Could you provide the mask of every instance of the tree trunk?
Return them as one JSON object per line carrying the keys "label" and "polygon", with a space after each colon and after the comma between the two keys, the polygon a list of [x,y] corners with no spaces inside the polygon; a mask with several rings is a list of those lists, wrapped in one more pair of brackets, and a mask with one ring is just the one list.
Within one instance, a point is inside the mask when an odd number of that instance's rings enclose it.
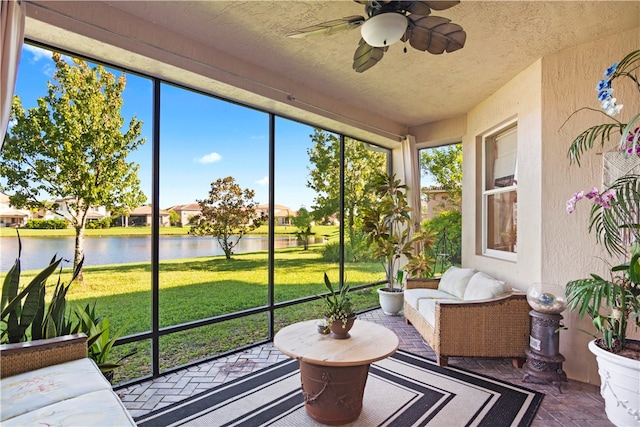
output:
{"label": "tree trunk", "polygon": [[225,255],[226,260],[230,260],[231,258],[233,248],[229,242],[229,236],[225,236],[220,238],[216,238]]}
{"label": "tree trunk", "polygon": [[352,239],[354,235],[355,231],[355,207],[351,205],[348,209],[348,231],[350,239]]}
{"label": "tree trunk", "polygon": [[[77,267],[84,256],[84,223],[76,226],[75,227],[76,234],[75,239],[74,264],[73,263],[74,272]],[[77,281],[82,284],[84,284],[83,272],[81,269],[77,277]]]}

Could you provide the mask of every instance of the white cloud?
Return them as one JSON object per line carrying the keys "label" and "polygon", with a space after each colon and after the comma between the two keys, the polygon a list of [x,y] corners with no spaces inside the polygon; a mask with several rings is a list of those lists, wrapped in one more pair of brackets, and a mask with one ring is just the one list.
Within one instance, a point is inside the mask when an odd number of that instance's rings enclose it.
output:
{"label": "white cloud", "polygon": [[36,62],[43,58],[50,59],[51,57],[51,51],[33,45],[23,44],[23,50],[29,52],[32,56],[31,61]]}
{"label": "white cloud", "polygon": [[205,155],[199,158],[194,158],[194,162],[205,164],[214,163],[219,161],[223,158],[217,153],[213,152]]}
{"label": "white cloud", "polygon": [[261,186],[265,186],[268,185],[269,181],[269,177],[267,176],[266,176],[262,179],[257,181],[257,184]]}

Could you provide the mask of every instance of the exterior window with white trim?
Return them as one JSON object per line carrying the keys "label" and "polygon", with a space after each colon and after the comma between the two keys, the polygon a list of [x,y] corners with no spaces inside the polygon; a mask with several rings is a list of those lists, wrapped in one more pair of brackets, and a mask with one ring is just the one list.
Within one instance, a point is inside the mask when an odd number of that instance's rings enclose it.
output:
{"label": "exterior window with white trim", "polygon": [[511,260],[515,260],[517,252],[517,125],[513,123],[483,137],[483,196],[482,200],[483,216],[483,254]]}

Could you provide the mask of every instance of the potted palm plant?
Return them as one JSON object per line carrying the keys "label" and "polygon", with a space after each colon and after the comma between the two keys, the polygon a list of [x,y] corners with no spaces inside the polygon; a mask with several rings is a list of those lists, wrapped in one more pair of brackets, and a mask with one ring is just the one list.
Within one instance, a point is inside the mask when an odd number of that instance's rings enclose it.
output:
{"label": "potted palm plant", "polygon": [[[567,203],[567,212],[572,213],[578,200],[589,199],[593,202],[590,213],[589,231],[595,233],[597,242],[603,244],[609,255],[623,257],[625,261],[611,267],[609,277],[592,274],[587,278],[570,281],[566,287],[567,305],[581,316],[590,316],[596,331],[594,338],[589,344],[590,351],[596,355],[601,377],[601,393],[605,401],[607,416],[615,425],[637,425],[640,411],[640,341],[627,339],[627,335],[630,325],[640,326],[640,174],[628,172],[615,179],[611,185],[601,191],[595,188],[587,192],[577,192]],[[629,54],[606,70],[605,77],[597,86],[599,99],[605,115],[613,121],[591,127],[580,134],[572,143],[569,152],[571,160],[579,163],[580,155],[598,143],[602,146],[615,134],[620,134],[618,149],[629,159],[636,162],[636,168],[640,168],[640,113],[635,114],[628,123],[622,123],[614,118],[622,108],[612,96],[613,90],[612,83],[619,78],[627,78],[640,94],[640,82],[636,73],[640,67],[640,49]]]}
{"label": "potted palm plant", "polygon": [[342,339],[349,338],[349,331],[352,327],[355,321],[356,317],[349,294],[349,285],[345,284],[341,289],[335,291],[326,273],[324,275],[324,282],[330,293],[325,295],[324,298],[326,305],[324,313],[327,328],[329,329],[333,338]]}
{"label": "potted palm plant", "polygon": [[403,303],[403,281],[405,273],[401,268],[401,262],[408,261],[413,275],[420,275],[431,272],[432,261],[428,255],[434,239],[432,233],[425,231],[416,231],[412,228],[416,222],[412,217],[412,209],[409,205],[407,198],[408,186],[401,183],[394,174],[380,172],[373,178],[371,191],[374,196],[374,200],[366,204],[363,210],[363,229],[367,242],[373,250],[374,257],[382,262],[386,275],[386,285],[378,290],[381,308],[385,314],[396,315],[401,311]]}

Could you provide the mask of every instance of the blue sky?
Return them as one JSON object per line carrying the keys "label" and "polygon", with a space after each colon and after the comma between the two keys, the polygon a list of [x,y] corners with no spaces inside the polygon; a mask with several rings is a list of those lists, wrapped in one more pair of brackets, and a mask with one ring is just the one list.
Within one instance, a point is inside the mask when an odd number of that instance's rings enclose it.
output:
{"label": "blue sky", "polygon": [[[160,147],[160,208],[166,208],[178,204],[187,204],[207,197],[211,182],[231,175],[242,188],[249,188],[255,190],[255,201],[262,205],[268,203],[268,114],[168,85],[162,85],[161,94]],[[308,160],[307,149],[311,147],[313,128],[278,117],[276,121],[276,202],[297,210],[301,205],[311,209],[315,195],[306,185],[308,174]],[[126,125],[133,115],[144,122],[142,133],[148,142],[129,156],[129,160],[140,164],[139,176],[142,188],[150,201],[151,194],[152,118],[152,82],[147,79],[127,72],[127,85],[123,95],[124,101],[122,112]],[[24,45],[15,92],[21,99],[24,108],[35,107],[37,98],[45,96],[47,91],[47,81],[51,81],[55,69],[50,52],[30,45]],[[122,71],[106,68],[119,76]]]}

